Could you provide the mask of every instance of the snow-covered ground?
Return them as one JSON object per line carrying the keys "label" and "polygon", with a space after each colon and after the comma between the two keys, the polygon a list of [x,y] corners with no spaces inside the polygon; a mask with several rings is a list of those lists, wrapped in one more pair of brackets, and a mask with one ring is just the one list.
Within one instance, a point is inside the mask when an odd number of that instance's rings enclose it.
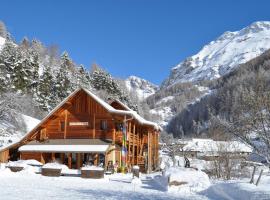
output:
{"label": "snow-covered ground", "polygon": [[[128,199],[135,200],[147,199],[151,200],[154,199],[159,200],[164,199],[169,200],[178,199],[209,200],[232,200],[243,199],[247,200],[256,199],[270,199],[270,176],[263,176],[260,185],[256,186],[248,183],[248,179],[229,181],[224,181],[208,182],[206,177],[200,171],[198,177],[194,171],[193,172],[192,180],[195,180],[199,183],[194,182],[192,185],[193,189],[188,189],[187,185],[183,186],[186,187],[178,193],[177,190],[167,191],[160,180],[161,176],[160,172],[147,175],[143,174],[140,181],[134,181],[131,174],[121,174],[105,175],[105,179],[85,179],[78,177],[69,177],[65,176],[57,177],[46,177],[39,174],[36,174],[30,169],[15,173],[4,167],[0,167],[0,199],[11,200],[22,200],[26,199],[28,200],[57,199],[85,199],[124,200]],[[176,174],[180,174],[186,173],[185,180],[188,181],[189,171],[177,173]],[[199,184],[204,182],[205,185]],[[199,180],[203,178],[203,182]],[[197,184],[198,188],[194,188]]]}

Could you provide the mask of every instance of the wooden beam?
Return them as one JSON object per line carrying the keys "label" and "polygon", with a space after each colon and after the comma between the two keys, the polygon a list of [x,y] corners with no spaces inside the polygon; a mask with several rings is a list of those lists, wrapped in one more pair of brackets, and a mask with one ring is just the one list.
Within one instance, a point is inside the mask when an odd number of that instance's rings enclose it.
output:
{"label": "wooden beam", "polygon": [[81,165],[81,154],[80,153],[76,153],[76,168],[79,169],[80,169]]}
{"label": "wooden beam", "polygon": [[148,160],[147,158],[148,164],[148,171],[147,169],[148,173],[151,173],[151,135],[148,129]]}
{"label": "wooden beam", "polygon": [[116,132],[115,128],[115,124],[114,123],[113,134],[113,139],[112,143],[115,144]]}
{"label": "wooden beam", "polygon": [[65,154],[63,153],[60,154],[61,159],[61,163],[64,164],[65,158]]}
{"label": "wooden beam", "polygon": [[135,157],[135,132],[136,128],[134,123],[133,126],[133,134],[131,135],[133,135],[132,139],[133,137],[132,142],[132,165],[134,165]]}
{"label": "wooden beam", "polygon": [[55,155],[54,151],[51,155],[51,158],[54,163],[55,160]]}
{"label": "wooden beam", "polygon": [[98,164],[99,155],[96,153],[94,157],[94,165],[97,166]]}
{"label": "wooden beam", "polygon": [[64,139],[66,139],[67,131],[67,117],[68,113],[67,115],[67,110],[65,110],[65,122],[64,135]]}
{"label": "wooden beam", "polygon": [[72,153],[68,153],[68,166],[71,170],[72,166]]}
{"label": "wooden beam", "polygon": [[95,113],[94,115],[93,118],[94,116],[93,123],[93,137],[95,140],[95,133],[96,135],[95,128],[96,130],[95,123]]}

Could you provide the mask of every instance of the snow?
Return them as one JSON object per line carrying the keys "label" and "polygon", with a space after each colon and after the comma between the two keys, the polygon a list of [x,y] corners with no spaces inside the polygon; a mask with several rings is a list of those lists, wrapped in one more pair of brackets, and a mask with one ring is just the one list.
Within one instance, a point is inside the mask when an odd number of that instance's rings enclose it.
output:
{"label": "snow", "polygon": [[140,178],[137,177],[135,175],[131,182],[131,184],[136,185],[141,185],[142,183],[140,179]]}
{"label": "snow", "polygon": [[22,117],[26,125],[27,131],[28,132],[34,128],[34,127],[41,121],[37,119],[26,115],[22,114]]}
{"label": "snow", "polygon": [[155,85],[144,79],[134,76],[130,76],[125,80],[125,84],[129,92],[131,92],[134,94],[136,94],[139,100],[142,100],[148,97],[156,92],[158,88],[159,87]]}
{"label": "snow", "polygon": [[202,80],[211,80],[216,79],[230,72],[240,64],[244,63],[260,55],[264,52],[270,48],[270,22],[266,21],[262,21],[260,22],[256,22],[245,28],[239,31],[231,32],[226,32],[218,38],[202,48],[197,54],[190,57],[185,60],[172,69],[170,76],[165,82],[165,86],[169,86],[181,82],[194,82]]}
{"label": "snow", "polygon": [[207,200],[243,199],[247,200],[256,199],[269,199],[270,195],[269,187],[270,187],[270,175],[263,175],[260,184],[257,186],[250,184],[248,179],[235,180],[231,181],[210,181],[203,172],[180,168],[171,168],[166,172],[166,176],[170,175],[171,179],[184,180],[189,183],[184,185],[176,186],[170,186],[167,191],[166,178],[159,173],[155,173],[147,175],[143,174],[141,178],[132,178],[132,174],[119,174],[105,175],[104,179],[83,179],[79,177],[69,177],[65,176],[57,177],[47,177],[24,170],[20,172],[13,173],[8,168],[4,168],[1,164],[0,171],[0,191],[1,199],[10,200],[16,200],[21,199],[34,200],[38,198],[39,200],[52,199],[60,200],[65,199],[89,199],[112,200],[141,200],[145,199],[152,200],[173,200],[177,199]]}
{"label": "snow", "polygon": [[139,166],[135,165],[134,164],[133,169],[135,169],[139,170]]}
{"label": "snow", "polygon": [[[52,199],[60,200],[61,199],[89,199],[112,200],[124,200],[128,199],[133,200],[139,200],[146,199],[150,200],[154,199],[159,200],[165,199],[170,200],[178,199],[176,195],[166,193],[161,188],[152,178],[145,175],[141,180],[141,184],[137,184],[140,181],[132,179],[132,174],[121,174],[105,175],[105,179],[83,179],[79,177],[46,177],[39,174],[32,174],[26,175],[20,172],[13,173],[8,170],[0,170],[0,188],[2,188],[0,192],[2,198],[6,200],[14,200],[21,199],[34,200],[38,198],[39,200]],[[134,191],[134,182],[136,182],[136,188]]]}
{"label": "snow", "polygon": [[46,163],[46,164],[42,166],[42,168],[47,169],[57,169],[68,170],[68,167],[66,165],[60,164],[56,162],[52,162],[54,163]]}
{"label": "snow", "polygon": [[199,170],[197,170],[190,168],[175,168],[171,167],[166,171],[164,175],[165,179],[169,179],[170,181],[171,182],[176,181],[182,183],[182,185],[178,186],[168,186],[168,191],[171,192],[185,193],[198,192],[208,188],[211,184],[209,178],[207,174]]}
{"label": "snow", "polygon": [[6,166],[16,166],[20,167],[33,166],[40,166],[44,165],[42,163],[38,161],[33,159],[28,159],[30,160],[23,160],[13,161],[9,161]]}
{"label": "snow", "polygon": [[95,166],[84,166],[80,169],[83,170],[93,170],[102,171],[105,170],[101,167]]}
{"label": "snow", "polygon": [[156,105],[161,105],[159,104],[165,103],[169,101],[172,101],[174,98],[174,96],[168,96],[166,97],[165,97],[161,99],[157,102],[156,101]]}
{"label": "snow", "polygon": [[155,115],[159,117],[160,118],[156,120],[159,126],[164,127],[165,127],[173,116],[175,114],[171,111],[173,110],[168,106],[164,106],[160,107],[157,107],[153,109],[150,110],[150,113],[153,115]]}
{"label": "snow", "polygon": [[0,150],[6,148],[6,147],[14,144],[20,140],[25,134],[40,122],[40,120],[34,118],[26,115],[20,114],[18,113],[22,118],[23,119],[26,126],[26,132],[21,130],[20,131],[16,130],[17,131],[11,131],[14,127],[14,125],[6,121],[0,121]]}
{"label": "snow", "polygon": [[268,175],[263,177],[259,185],[257,187],[253,184],[249,184],[249,179],[238,180],[228,181],[219,181],[214,184],[208,188],[208,189],[201,192],[199,194],[203,195],[209,199],[220,200],[231,200],[238,199],[253,200],[257,199],[266,200],[270,199],[270,189],[269,191],[270,183],[270,176]]}
{"label": "snow", "polygon": [[3,47],[5,43],[5,38],[4,38],[0,36],[0,52]]}
{"label": "snow", "polygon": [[249,146],[245,144],[238,141],[215,141],[211,139],[191,139],[193,140],[186,141],[186,145],[183,148],[184,151],[191,151],[202,152],[206,154],[215,154],[215,152],[232,152],[230,153],[237,152],[243,152],[250,153],[252,152],[252,148]]}
{"label": "snow", "polygon": [[106,152],[109,147],[109,145],[42,145],[32,145],[28,144],[30,145],[24,145],[19,148],[19,151],[22,152],[77,152],[75,153],[84,152],[90,152],[88,153],[94,152],[98,153],[99,152],[101,153]]}

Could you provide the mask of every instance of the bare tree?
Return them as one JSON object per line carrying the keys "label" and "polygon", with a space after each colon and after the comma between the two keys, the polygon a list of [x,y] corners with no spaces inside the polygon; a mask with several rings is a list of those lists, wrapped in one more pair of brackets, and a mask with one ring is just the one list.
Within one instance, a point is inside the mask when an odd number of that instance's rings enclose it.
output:
{"label": "bare tree", "polygon": [[264,157],[269,164],[270,158],[270,92],[265,78],[265,74],[258,72],[255,78],[254,88],[244,89],[239,92],[237,96],[235,94],[233,101],[231,105],[231,114],[229,118],[223,117],[218,118],[220,124],[227,134],[230,134],[235,137],[239,139],[243,142],[253,147],[254,151],[259,155]]}
{"label": "bare tree", "polygon": [[183,148],[182,150],[183,145],[177,142],[177,140],[175,140],[172,134],[168,134],[164,132],[162,132],[161,135],[161,141],[165,143],[166,144],[166,148],[167,148],[169,152],[168,152],[170,157],[171,157],[173,162],[173,166],[176,166],[176,161],[175,156],[182,154],[183,154]]}

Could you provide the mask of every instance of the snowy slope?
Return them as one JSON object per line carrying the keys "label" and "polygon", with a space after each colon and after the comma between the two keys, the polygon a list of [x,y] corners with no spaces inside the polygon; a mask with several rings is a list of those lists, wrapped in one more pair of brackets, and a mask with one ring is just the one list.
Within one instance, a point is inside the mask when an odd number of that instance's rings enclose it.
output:
{"label": "snowy slope", "polygon": [[5,38],[4,38],[0,36],[0,51],[2,49],[5,43]]}
{"label": "snowy slope", "polygon": [[270,48],[270,22],[266,21],[262,21],[253,23],[249,26],[238,31],[232,32],[226,32],[214,41],[211,42],[202,48],[203,49],[196,54],[186,59],[172,69],[169,78],[164,82],[163,86],[169,86],[181,82],[194,82],[202,80],[212,80],[220,77],[226,74],[232,70],[240,64],[244,63],[260,55],[268,49]]}
{"label": "snowy slope", "polygon": [[12,123],[5,121],[1,120],[0,123],[0,149],[2,149],[20,140],[20,138],[35,127],[40,121],[41,120],[36,119],[26,115],[21,114],[21,119],[23,120],[25,127],[21,127],[21,128],[19,131]]}
{"label": "snowy slope", "polygon": [[155,93],[158,88],[159,87],[155,85],[144,79],[134,76],[130,76],[125,80],[125,84],[127,88],[130,92],[135,92],[135,93],[138,97],[141,100],[146,98],[151,95]]}

